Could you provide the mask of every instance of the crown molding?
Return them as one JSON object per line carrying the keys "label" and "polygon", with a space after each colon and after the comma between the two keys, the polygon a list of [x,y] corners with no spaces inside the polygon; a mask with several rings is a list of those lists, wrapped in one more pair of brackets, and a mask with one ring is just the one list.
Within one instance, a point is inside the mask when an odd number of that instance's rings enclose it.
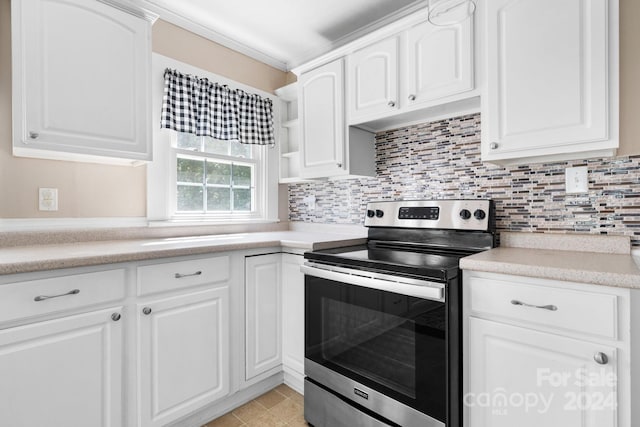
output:
{"label": "crown molding", "polygon": [[[423,0],[405,7],[357,30],[335,41],[313,49],[309,50],[304,54],[289,60],[274,57],[268,53],[249,46],[209,27],[193,21],[182,15],[178,12],[156,4],[148,0],[131,0],[137,7],[156,14],[161,19],[171,23],[228,48],[280,70],[286,72],[305,64],[336,49],[349,44],[371,33],[379,30],[397,21],[407,17],[420,11],[426,11],[427,5],[427,0]],[[125,0],[100,0],[107,2],[119,3]]]}
{"label": "crown molding", "polygon": [[228,48],[273,67],[282,71],[288,71],[288,67],[286,61],[274,57],[268,54],[246,45],[208,27],[193,21],[176,12],[155,4],[147,0],[132,0],[137,4],[145,9],[157,14],[161,19]]}

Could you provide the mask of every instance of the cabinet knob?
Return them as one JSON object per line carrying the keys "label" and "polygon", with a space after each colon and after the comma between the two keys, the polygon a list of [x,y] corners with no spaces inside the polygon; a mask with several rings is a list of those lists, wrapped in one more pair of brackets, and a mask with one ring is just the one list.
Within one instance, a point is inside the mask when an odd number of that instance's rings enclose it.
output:
{"label": "cabinet knob", "polygon": [[153,310],[149,307],[145,307],[146,308],[143,308],[142,312],[144,313],[142,314],[149,315],[152,311]]}
{"label": "cabinet knob", "polygon": [[388,104],[389,107],[395,107],[396,104],[395,101],[389,101]]}
{"label": "cabinet knob", "polygon": [[338,168],[342,168],[343,164],[339,162],[337,163],[336,164]]}
{"label": "cabinet knob", "polygon": [[594,355],[594,359],[598,364],[605,365],[608,363],[608,359],[607,355],[601,352],[599,352]]}
{"label": "cabinet knob", "polygon": [[121,314],[119,313],[114,313],[111,315],[111,319],[114,321],[119,321],[121,318]]}
{"label": "cabinet knob", "polygon": [[410,101],[414,101],[416,99],[416,95],[412,94],[408,96],[408,98]]}
{"label": "cabinet knob", "polygon": [[30,131],[29,134],[29,138],[31,139],[35,139],[39,138],[39,133],[32,131]]}
{"label": "cabinet knob", "polygon": [[490,149],[494,150],[498,148],[499,146],[500,145],[496,142],[492,142],[490,145]]}

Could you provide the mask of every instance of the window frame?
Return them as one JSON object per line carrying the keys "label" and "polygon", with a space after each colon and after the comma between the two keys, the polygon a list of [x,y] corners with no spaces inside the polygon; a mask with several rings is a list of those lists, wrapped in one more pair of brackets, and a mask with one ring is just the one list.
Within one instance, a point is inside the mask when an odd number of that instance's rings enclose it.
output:
{"label": "window frame", "polygon": [[[247,158],[183,149],[177,147],[178,132],[170,131],[171,135],[171,145],[170,149],[171,157],[169,179],[173,186],[169,189],[170,212],[171,219],[178,220],[196,220],[235,219],[240,220],[259,219],[264,216],[261,208],[264,204],[263,198],[266,191],[266,178],[262,150],[268,147],[251,146],[252,158]],[[252,187],[252,198],[253,206],[251,211],[221,211],[197,212],[179,211],[177,204],[177,160],[179,156],[193,158],[218,160],[223,163],[248,164],[253,165]],[[203,182],[203,192],[207,187]],[[203,195],[203,209],[205,197]],[[203,174],[206,176],[206,169]]]}

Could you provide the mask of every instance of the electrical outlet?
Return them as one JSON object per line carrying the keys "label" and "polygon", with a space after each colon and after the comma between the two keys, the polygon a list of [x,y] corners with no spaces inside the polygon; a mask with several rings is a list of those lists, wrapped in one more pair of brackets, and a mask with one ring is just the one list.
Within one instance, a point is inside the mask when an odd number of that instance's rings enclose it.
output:
{"label": "electrical outlet", "polygon": [[39,211],[58,211],[58,188],[39,188]]}
{"label": "electrical outlet", "polygon": [[312,211],[315,210],[316,206],[316,199],[315,195],[311,195],[303,198],[303,202],[307,204],[308,209]]}
{"label": "electrical outlet", "polygon": [[580,167],[575,167],[565,169],[565,175],[566,193],[570,194],[583,193],[588,193],[588,169],[585,165]]}

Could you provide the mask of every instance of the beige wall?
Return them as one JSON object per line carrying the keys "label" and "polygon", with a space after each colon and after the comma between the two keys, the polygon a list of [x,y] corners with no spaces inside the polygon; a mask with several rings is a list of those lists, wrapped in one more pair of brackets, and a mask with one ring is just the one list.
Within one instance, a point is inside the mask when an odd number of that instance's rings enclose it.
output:
{"label": "beige wall", "polygon": [[[14,158],[11,153],[11,81],[10,0],[0,0],[0,218],[110,217],[142,217],[146,215],[146,172],[144,167],[111,166],[83,163]],[[158,21],[153,27],[153,45],[154,51],[266,91],[270,91],[296,80],[292,73],[285,73],[163,21]],[[640,2],[636,0],[621,0],[621,146],[620,155],[640,154],[640,36]],[[37,208],[38,187],[54,187],[59,189],[59,212],[39,212]]]}
{"label": "beige wall", "polygon": [[154,52],[170,57],[242,83],[271,93],[276,89],[287,84],[286,73],[223,46],[210,41],[165,21],[159,20],[153,25],[153,48]]}
{"label": "beige wall", "polygon": [[620,136],[620,144],[619,155],[635,155],[640,154],[640,0],[620,0],[620,7]]}

